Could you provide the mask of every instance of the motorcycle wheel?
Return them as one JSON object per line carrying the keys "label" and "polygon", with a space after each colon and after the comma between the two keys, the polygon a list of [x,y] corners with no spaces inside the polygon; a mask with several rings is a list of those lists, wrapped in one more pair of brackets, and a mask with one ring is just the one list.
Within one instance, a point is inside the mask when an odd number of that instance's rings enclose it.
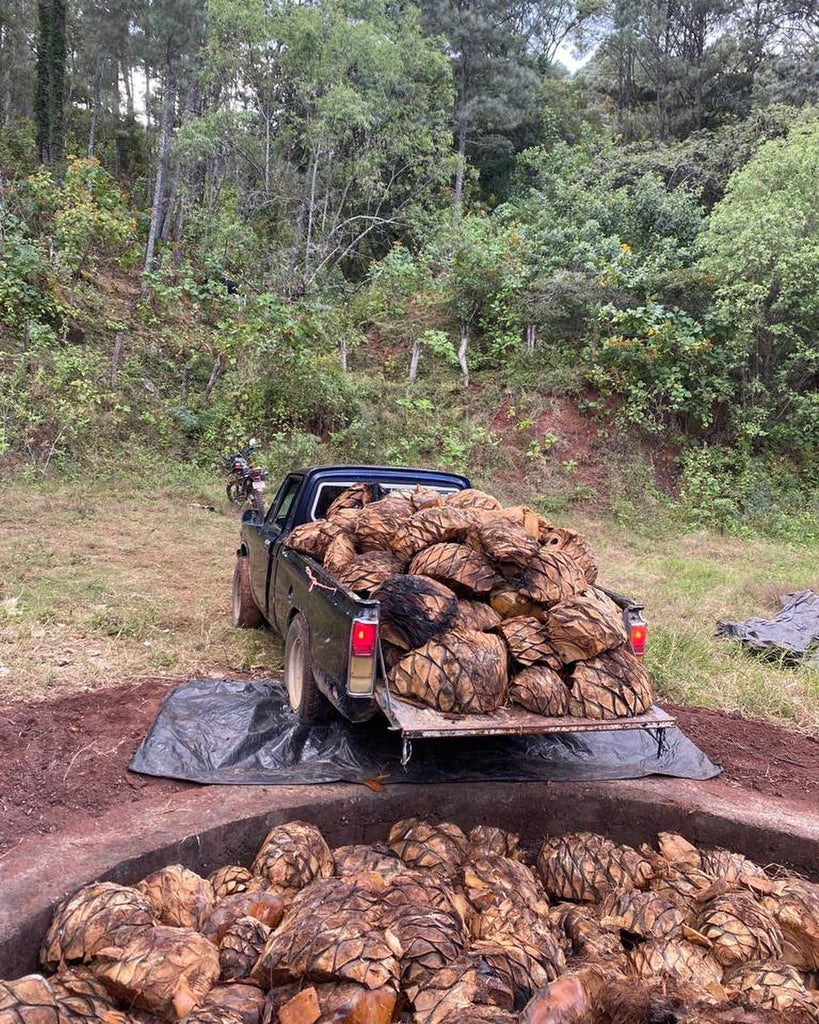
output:
{"label": "motorcycle wheel", "polygon": [[244,489],[239,483],[232,479],[226,486],[226,493],[228,501],[234,504],[242,504],[245,499]]}

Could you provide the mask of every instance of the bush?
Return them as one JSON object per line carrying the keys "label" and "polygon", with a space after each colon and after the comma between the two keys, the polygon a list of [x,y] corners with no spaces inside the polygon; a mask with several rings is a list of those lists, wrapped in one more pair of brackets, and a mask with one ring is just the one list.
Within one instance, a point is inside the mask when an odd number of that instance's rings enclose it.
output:
{"label": "bush", "polygon": [[706,334],[701,325],[683,311],[650,302],[645,305],[627,309],[618,309],[611,305],[604,307],[597,318],[601,339],[587,350],[587,378],[604,395],[617,395],[622,401],[617,410],[622,420],[658,435],[672,423],[683,432],[695,432],[713,426],[722,405],[728,401],[735,388],[736,356],[730,348]]}
{"label": "bush", "polygon": [[788,460],[768,457],[762,458],[750,456],[748,446],[689,446],[681,455],[680,509],[688,526],[711,528],[723,533],[745,535],[755,531],[797,543],[815,543],[819,535],[819,480],[811,481],[797,475]]}
{"label": "bush", "polygon": [[364,462],[429,466],[477,475],[497,453],[497,437],[485,426],[485,415],[471,418],[459,384],[443,385],[430,381],[413,385],[372,380],[359,418],[346,429],[332,436],[332,447],[336,457],[347,461],[360,460]]}
{"label": "bush", "polygon": [[[45,323],[56,321],[58,314],[56,303],[48,288],[48,263],[40,245],[31,236],[25,224],[4,207],[0,205],[0,238],[4,242],[0,248],[0,332],[4,324],[8,327],[22,329],[30,322]],[[16,329],[14,333],[19,339],[21,331]]]}
{"label": "bush", "polygon": [[104,256],[122,257],[136,234],[136,220],[128,209],[125,195],[113,179],[101,166],[97,159],[69,156],[62,185],[56,183],[50,170],[42,166],[28,180],[28,189],[40,214],[53,217],[57,268],[75,277],[88,265],[93,266],[98,258]]}
{"label": "bush", "polygon": [[[819,349],[815,343],[819,330],[819,227],[815,211],[816,180],[819,175],[819,118],[814,110],[793,126],[787,138],[771,141],[760,147],[753,159],[731,177],[725,198],[714,208],[704,237],[705,253],[702,266],[716,279],[719,311],[744,359],[743,387],[740,408],[751,407],[758,448],[766,440],[771,451],[791,449],[809,460],[819,446]],[[746,420],[740,416],[738,426],[744,428]]]}

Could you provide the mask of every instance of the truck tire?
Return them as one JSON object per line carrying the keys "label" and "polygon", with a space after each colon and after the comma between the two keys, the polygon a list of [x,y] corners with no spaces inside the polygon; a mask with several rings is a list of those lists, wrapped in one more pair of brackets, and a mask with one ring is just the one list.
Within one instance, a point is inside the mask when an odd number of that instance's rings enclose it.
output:
{"label": "truck tire", "polygon": [[263,623],[263,615],[256,604],[252,594],[248,561],[247,557],[237,557],[233,577],[232,604],[232,619],[234,627],[243,628],[257,628]]}
{"label": "truck tire", "polygon": [[303,724],[316,724],[326,721],[330,716],[332,709],[328,701],[318,688],[313,674],[310,650],[309,628],[306,619],[301,613],[297,613],[291,622],[286,636],[284,656],[284,681],[291,708]]}

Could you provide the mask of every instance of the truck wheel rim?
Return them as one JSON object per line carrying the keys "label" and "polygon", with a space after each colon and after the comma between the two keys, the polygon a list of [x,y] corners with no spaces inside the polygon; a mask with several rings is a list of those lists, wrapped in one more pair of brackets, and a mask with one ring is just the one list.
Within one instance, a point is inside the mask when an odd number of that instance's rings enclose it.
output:
{"label": "truck wheel rim", "polygon": [[299,708],[302,696],[304,661],[304,653],[301,638],[295,638],[290,647],[287,663],[287,683],[288,697],[291,708],[295,711]]}

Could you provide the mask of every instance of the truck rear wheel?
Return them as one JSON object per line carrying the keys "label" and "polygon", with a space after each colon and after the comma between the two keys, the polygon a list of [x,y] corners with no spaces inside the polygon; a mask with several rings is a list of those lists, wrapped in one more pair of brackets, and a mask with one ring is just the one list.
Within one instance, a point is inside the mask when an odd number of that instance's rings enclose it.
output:
{"label": "truck rear wheel", "polygon": [[291,622],[286,636],[284,658],[284,680],[291,708],[304,724],[314,724],[326,721],[331,712],[331,706],[317,686],[313,672],[310,652],[309,631],[306,619],[301,613],[297,613]]}
{"label": "truck rear wheel", "polygon": [[248,561],[247,557],[237,557],[233,578],[232,609],[232,619],[234,627],[247,628],[255,628],[261,625],[263,621],[263,616],[255,602],[252,593]]}

